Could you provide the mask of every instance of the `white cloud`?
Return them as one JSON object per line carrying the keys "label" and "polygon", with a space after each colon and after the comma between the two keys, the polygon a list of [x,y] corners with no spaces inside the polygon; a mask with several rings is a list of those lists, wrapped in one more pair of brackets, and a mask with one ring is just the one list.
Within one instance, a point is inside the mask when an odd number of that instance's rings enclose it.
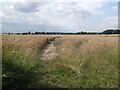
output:
{"label": "white cloud", "polygon": [[[71,2],[75,1],[76,3],[76,1],[89,2],[102,2],[100,1],[105,2],[119,2],[119,0],[54,0],[51,1],[61,2]],[[30,1],[24,0],[1,0],[0,2],[26,2],[24,1],[31,2],[50,2],[51,0],[28,0]]]}
{"label": "white cloud", "polygon": [[[55,27],[61,28],[72,31],[79,30],[89,30],[91,29],[95,31],[96,30],[100,30],[104,28],[109,27],[108,25],[115,26],[112,24],[116,22],[116,21],[115,17],[110,17],[106,18],[100,22],[95,25],[90,23],[88,24],[84,23],[88,20],[88,18],[99,16],[103,14],[104,13],[100,10],[99,9],[105,4],[104,0],[97,0],[97,2],[93,1],[95,2],[87,2],[86,0],[82,1],[84,0],[56,0],[50,1],[52,0],[47,0],[47,2],[43,1],[38,3],[27,2],[23,0],[21,1],[23,2],[17,2],[13,0],[13,2],[5,3],[4,2],[2,13],[4,13],[3,16],[3,22],[16,23],[24,24],[37,25],[41,25]],[[102,23],[102,22],[106,22],[107,23]],[[98,24],[98,26],[96,25]]]}
{"label": "white cloud", "polygon": [[25,13],[30,13],[39,11],[37,9],[37,8],[39,4],[35,2],[26,2],[22,3],[24,2],[20,3],[22,2],[18,2],[14,4],[13,8],[17,11]]}
{"label": "white cloud", "polygon": [[115,12],[118,12],[118,6],[114,6],[113,8],[112,6],[112,10]]}
{"label": "white cloud", "polygon": [[1,10],[0,13],[0,17],[4,16],[4,14]]}
{"label": "white cloud", "polygon": [[111,17],[107,17],[101,20],[107,24],[112,25],[116,25],[118,22],[118,16],[109,16]]}
{"label": "white cloud", "polygon": [[118,28],[118,16],[112,16],[104,18],[103,18],[100,22],[97,27],[103,29],[103,30],[106,29],[114,28]]}

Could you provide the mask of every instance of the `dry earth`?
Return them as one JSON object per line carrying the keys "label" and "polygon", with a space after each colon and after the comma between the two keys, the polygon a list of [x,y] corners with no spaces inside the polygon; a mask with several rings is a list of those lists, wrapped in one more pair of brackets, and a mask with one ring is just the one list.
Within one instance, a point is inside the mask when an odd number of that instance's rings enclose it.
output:
{"label": "dry earth", "polygon": [[53,59],[58,55],[56,51],[56,48],[53,43],[55,41],[50,41],[52,42],[45,46],[45,47],[42,54],[42,58],[40,59],[44,60],[48,60]]}

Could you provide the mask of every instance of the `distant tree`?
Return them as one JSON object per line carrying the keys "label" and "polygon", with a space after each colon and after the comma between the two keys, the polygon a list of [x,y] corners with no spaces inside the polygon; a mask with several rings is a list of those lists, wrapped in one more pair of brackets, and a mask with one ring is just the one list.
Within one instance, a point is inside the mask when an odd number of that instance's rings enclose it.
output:
{"label": "distant tree", "polygon": [[9,31],[8,35],[12,34],[10,33]]}
{"label": "distant tree", "polygon": [[27,35],[27,32],[23,33],[21,34],[23,35]]}
{"label": "distant tree", "polygon": [[35,34],[39,34],[39,32],[35,32]]}
{"label": "distant tree", "polygon": [[45,34],[44,30],[42,33],[43,34]]}
{"label": "distant tree", "polygon": [[30,30],[28,33],[29,34],[31,34]]}
{"label": "distant tree", "polygon": [[115,30],[111,33],[114,34],[120,34],[120,30]]}
{"label": "distant tree", "polygon": [[87,34],[87,32],[81,31],[80,34]]}
{"label": "distant tree", "polygon": [[110,30],[106,30],[101,33],[103,34],[120,34],[120,30],[116,29],[118,30],[108,29]]}
{"label": "distant tree", "polygon": [[114,34],[112,32],[114,31],[111,29],[108,30],[106,30],[101,33],[106,34]]}

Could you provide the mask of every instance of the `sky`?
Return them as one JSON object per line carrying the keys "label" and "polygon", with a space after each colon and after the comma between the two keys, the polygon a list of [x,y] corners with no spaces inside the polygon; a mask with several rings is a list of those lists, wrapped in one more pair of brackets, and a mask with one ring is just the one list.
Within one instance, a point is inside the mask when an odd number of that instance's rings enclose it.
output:
{"label": "sky", "polygon": [[18,2],[17,0],[13,0],[9,1],[10,0],[5,0],[0,2],[0,22],[1,32],[6,33],[10,32],[14,33],[19,32],[29,32],[27,31],[34,32],[38,31],[41,32],[41,31],[48,32],[79,32],[83,31],[92,32],[101,32],[107,29],[117,29],[118,27],[118,1],[120,0],[88,0],[43,0],[35,1],[22,0]]}

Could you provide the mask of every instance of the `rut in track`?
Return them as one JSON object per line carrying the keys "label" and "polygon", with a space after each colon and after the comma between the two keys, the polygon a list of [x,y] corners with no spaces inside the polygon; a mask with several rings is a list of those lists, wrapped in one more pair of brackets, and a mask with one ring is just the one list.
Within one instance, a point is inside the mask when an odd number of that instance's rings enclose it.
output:
{"label": "rut in track", "polygon": [[58,55],[56,51],[56,46],[55,48],[54,43],[55,39],[51,41],[51,39],[49,42],[45,47],[43,50],[42,54],[42,58],[40,59],[44,60],[48,60],[53,59]]}

